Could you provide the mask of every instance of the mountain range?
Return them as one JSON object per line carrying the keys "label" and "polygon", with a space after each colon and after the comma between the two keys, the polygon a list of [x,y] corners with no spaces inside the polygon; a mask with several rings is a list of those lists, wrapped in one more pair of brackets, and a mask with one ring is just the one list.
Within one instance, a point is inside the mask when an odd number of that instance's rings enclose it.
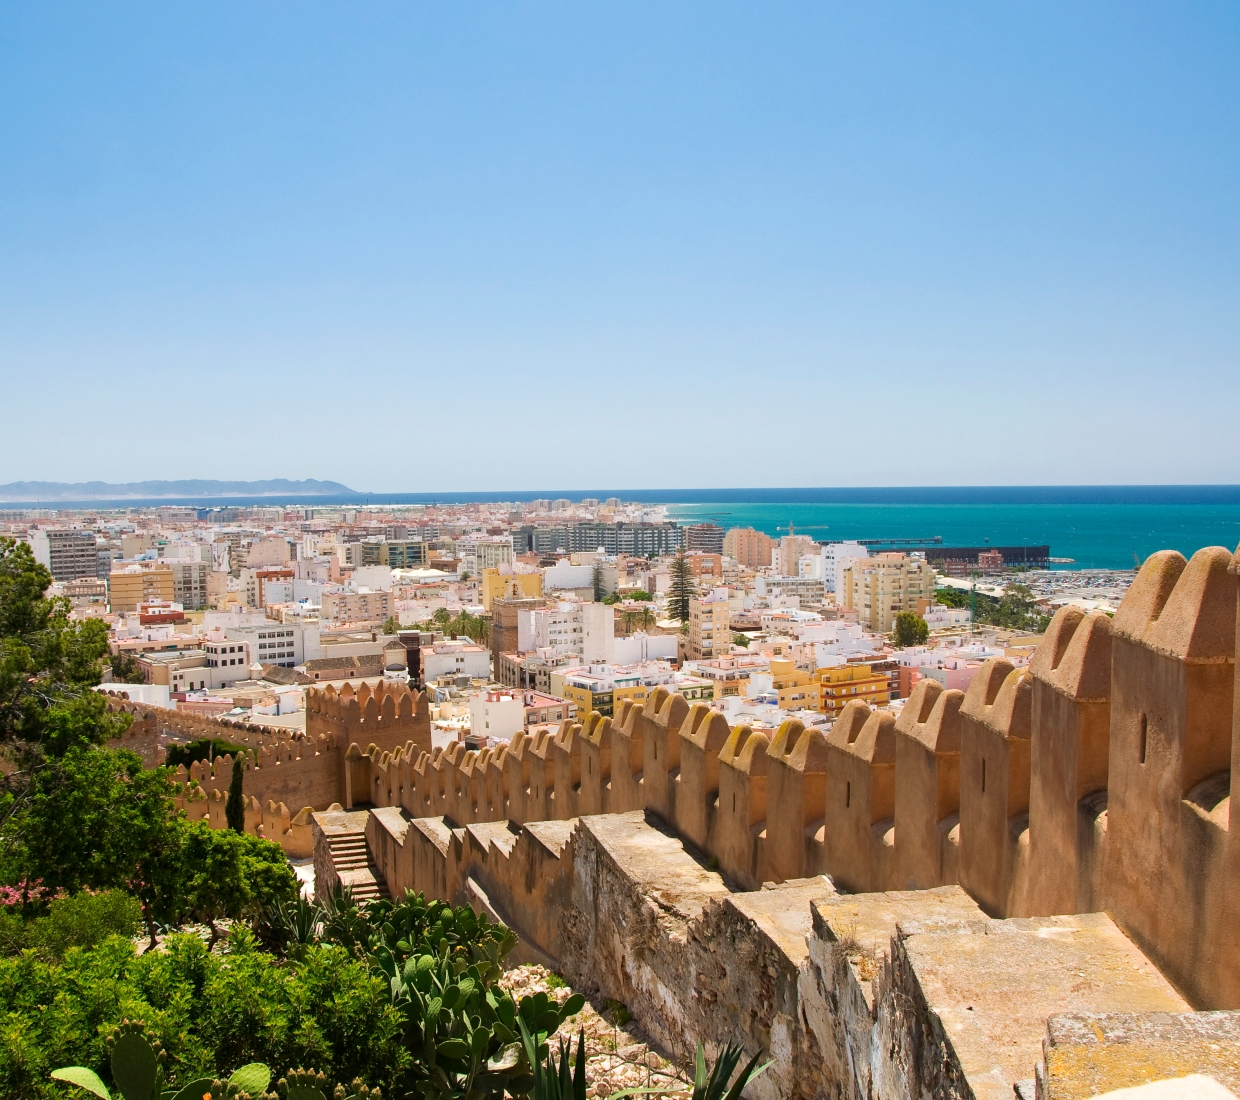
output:
{"label": "mountain range", "polygon": [[282,498],[353,495],[355,491],[335,481],[270,479],[257,481],[231,481],[209,480],[146,481],[131,483],[107,483],[99,481],[72,483],[25,481],[0,485],[0,502],[39,502],[143,499],[141,500],[276,497]]}

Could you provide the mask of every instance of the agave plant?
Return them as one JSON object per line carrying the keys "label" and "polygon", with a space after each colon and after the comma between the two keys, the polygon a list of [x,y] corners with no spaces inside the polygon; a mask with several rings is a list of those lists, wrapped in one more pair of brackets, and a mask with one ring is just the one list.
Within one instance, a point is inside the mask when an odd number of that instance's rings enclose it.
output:
{"label": "agave plant", "polygon": [[754,1055],[746,1064],[729,1089],[728,1084],[744,1052],[740,1045],[726,1044],[722,1049],[718,1059],[708,1075],[703,1045],[698,1042],[695,1060],[695,1081],[690,1100],[739,1100],[746,1085],[769,1067],[770,1061],[757,1068],[759,1055]]}
{"label": "agave plant", "polygon": [[[237,1070],[226,1081],[204,1078],[188,1082],[180,1088],[167,1088],[164,1067],[166,1056],[160,1044],[148,1035],[144,1022],[125,1019],[107,1041],[113,1080],[118,1096],[124,1100],[203,1100],[208,1096],[213,1100],[262,1096],[270,1082],[271,1072],[263,1063],[252,1063]],[[51,1077],[83,1089],[105,1100],[113,1100],[113,1094],[93,1070],[82,1066],[70,1066],[53,1070]]]}

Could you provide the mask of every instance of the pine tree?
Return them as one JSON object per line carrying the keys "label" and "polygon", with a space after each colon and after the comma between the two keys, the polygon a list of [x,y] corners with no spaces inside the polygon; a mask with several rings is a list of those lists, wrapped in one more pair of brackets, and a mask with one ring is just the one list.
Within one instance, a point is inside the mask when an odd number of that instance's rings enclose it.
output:
{"label": "pine tree", "polygon": [[690,601],[696,594],[695,586],[690,564],[682,551],[672,562],[670,571],[671,579],[669,598],[669,616],[678,620],[684,625],[688,622],[690,615]]}
{"label": "pine tree", "polygon": [[225,809],[228,828],[240,833],[244,832],[245,805],[243,795],[243,777],[245,758],[243,754],[238,753],[234,759],[232,772]]}

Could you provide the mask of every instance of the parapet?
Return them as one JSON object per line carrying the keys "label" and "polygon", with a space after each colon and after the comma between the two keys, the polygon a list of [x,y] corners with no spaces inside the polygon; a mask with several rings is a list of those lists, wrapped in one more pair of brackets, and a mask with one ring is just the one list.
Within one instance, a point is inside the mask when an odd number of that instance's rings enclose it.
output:
{"label": "parapet", "polygon": [[896,755],[894,815],[897,871],[894,886],[904,889],[921,889],[950,884],[958,881],[960,760],[963,691],[943,688],[936,680],[919,681],[896,722]]}

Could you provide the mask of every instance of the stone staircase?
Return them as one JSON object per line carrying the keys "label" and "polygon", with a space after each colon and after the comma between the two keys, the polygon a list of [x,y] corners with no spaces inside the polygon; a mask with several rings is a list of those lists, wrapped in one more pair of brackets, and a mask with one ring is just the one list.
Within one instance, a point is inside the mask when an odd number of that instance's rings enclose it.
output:
{"label": "stone staircase", "polygon": [[355,900],[361,902],[389,896],[387,885],[378,867],[371,861],[364,832],[343,831],[327,835],[326,839],[333,867],[342,885],[350,887]]}

